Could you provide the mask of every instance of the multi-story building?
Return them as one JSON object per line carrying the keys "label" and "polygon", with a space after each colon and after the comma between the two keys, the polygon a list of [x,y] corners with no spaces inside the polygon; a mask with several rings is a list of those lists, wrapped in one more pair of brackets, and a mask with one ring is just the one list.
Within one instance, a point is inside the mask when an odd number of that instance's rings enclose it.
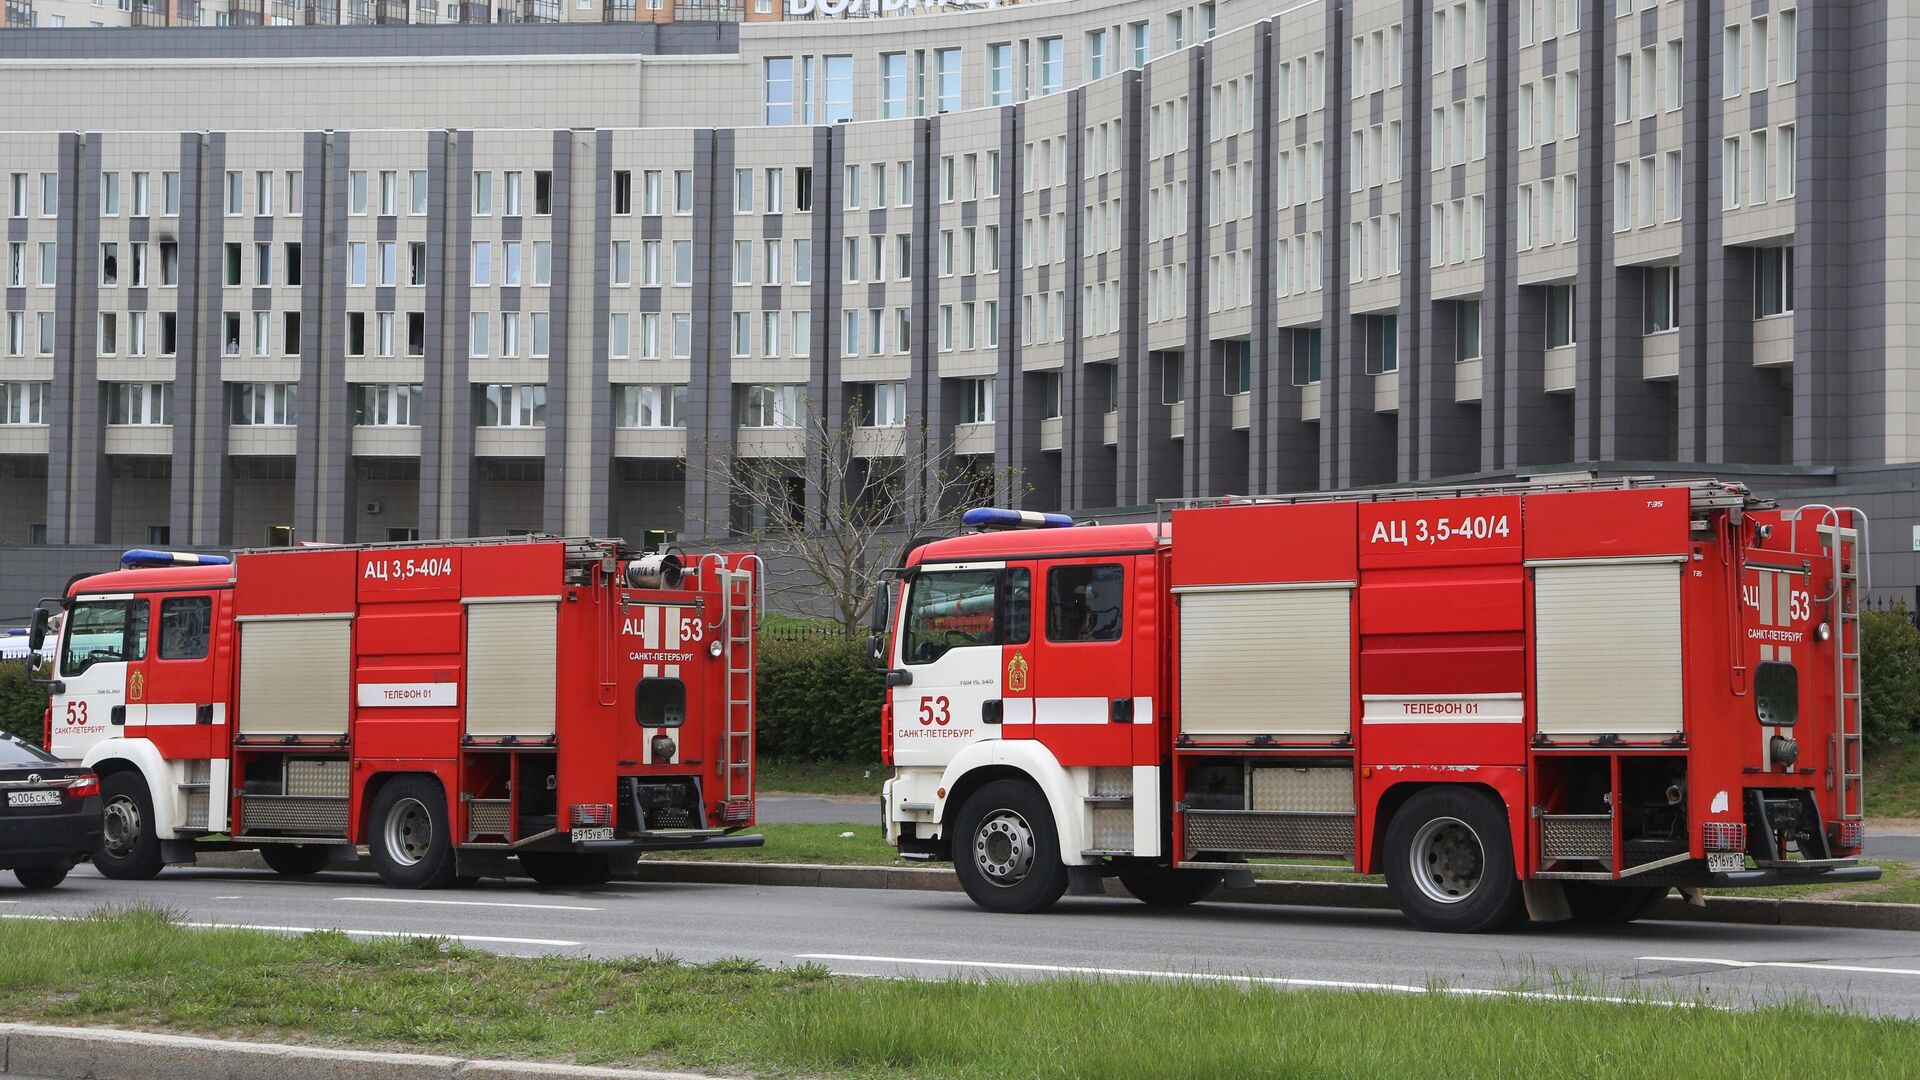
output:
{"label": "multi-story building", "polygon": [[0,36],[0,96],[19,103],[0,139],[7,198],[0,539],[9,544],[259,544],[541,530],[718,538],[729,531],[731,500],[685,459],[791,455],[796,415],[853,409],[875,429],[923,424],[964,457],[1018,479],[1001,495],[1034,507],[1117,508],[1167,496],[1415,481],[1596,463],[1740,474],[1779,490],[1874,485],[1873,508],[1910,522],[1920,396],[1905,341],[1920,324],[1902,289],[1917,267],[1904,183],[1918,165],[1891,123],[1920,82],[1900,46],[1913,32],[1882,0],[1275,0],[1058,2],[891,17],[582,26],[191,30],[106,36],[57,31]]}

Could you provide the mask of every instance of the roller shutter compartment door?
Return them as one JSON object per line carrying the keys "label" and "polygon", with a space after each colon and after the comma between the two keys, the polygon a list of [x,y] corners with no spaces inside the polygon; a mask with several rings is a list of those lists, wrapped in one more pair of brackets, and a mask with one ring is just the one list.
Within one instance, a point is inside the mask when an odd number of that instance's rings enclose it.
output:
{"label": "roller shutter compartment door", "polygon": [[1538,732],[1552,736],[1591,738],[1609,734],[1638,737],[1675,735],[1683,731],[1680,563],[1541,565],[1534,568],[1535,615],[1536,709]]}
{"label": "roller shutter compartment door", "polygon": [[240,623],[240,672],[238,734],[245,736],[345,736],[349,714],[351,618],[342,617],[245,620]]}
{"label": "roller shutter compartment door", "polygon": [[545,738],[555,733],[557,660],[557,602],[550,600],[468,603],[466,612],[467,636],[466,732],[481,739],[509,736]]}
{"label": "roller shutter compartment door", "polygon": [[1351,652],[1351,587],[1350,586],[1217,591],[1196,590],[1180,593],[1181,733],[1205,736],[1295,736],[1330,738],[1350,734],[1352,713]]}

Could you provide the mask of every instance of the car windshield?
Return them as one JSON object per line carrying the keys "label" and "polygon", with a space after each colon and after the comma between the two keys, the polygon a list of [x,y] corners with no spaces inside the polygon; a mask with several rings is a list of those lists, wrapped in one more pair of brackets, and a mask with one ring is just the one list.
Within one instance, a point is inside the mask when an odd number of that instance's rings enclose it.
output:
{"label": "car windshield", "polygon": [[9,736],[0,735],[0,767],[23,765],[36,765],[59,764],[58,759],[32,744],[17,740]]}

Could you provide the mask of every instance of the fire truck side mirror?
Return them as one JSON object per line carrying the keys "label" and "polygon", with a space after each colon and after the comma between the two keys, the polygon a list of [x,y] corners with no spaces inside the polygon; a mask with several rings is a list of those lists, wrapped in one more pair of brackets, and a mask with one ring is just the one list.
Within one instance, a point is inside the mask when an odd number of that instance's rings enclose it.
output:
{"label": "fire truck side mirror", "polygon": [[50,623],[50,613],[43,607],[37,607],[34,611],[31,622],[28,637],[28,643],[30,651],[38,653],[45,645]]}
{"label": "fire truck side mirror", "polygon": [[885,648],[885,635],[879,632],[874,632],[869,634],[868,643],[868,658],[871,665],[877,668],[886,667]]}
{"label": "fire truck side mirror", "polygon": [[885,684],[889,688],[901,687],[912,685],[913,681],[912,671],[899,669],[895,669],[886,671]]}

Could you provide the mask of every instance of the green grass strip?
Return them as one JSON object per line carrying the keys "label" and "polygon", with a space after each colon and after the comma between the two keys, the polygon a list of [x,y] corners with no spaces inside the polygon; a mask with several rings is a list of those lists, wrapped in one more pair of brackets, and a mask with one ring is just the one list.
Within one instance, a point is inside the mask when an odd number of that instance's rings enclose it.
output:
{"label": "green grass strip", "polygon": [[[747,960],[691,966],[666,957],[607,960],[499,957],[433,940],[354,940],[332,931],[297,937],[180,928],[160,912],[133,909],[64,922],[0,920],[0,1014],[11,1020],[122,1026],[245,1038],[587,1063],[635,1064],[776,1076],[923,1077],[941,1080],[1149,1077],[1363,1077],[1424,1074],[1440,1063],[1449,1075],[1606,1078],[1670,1075],[1673,1067],[1703,1075],[1905,1077],[1920,1058],[1920,1026],[1791,1001],[1748,1011],[1674,1005],[1274,989],[1205,982],[1088,980],[914,982],[833,977],[817,966],[772,971]],[[1644,992],[1537,976],[1515,984],[1630,997]]]}

